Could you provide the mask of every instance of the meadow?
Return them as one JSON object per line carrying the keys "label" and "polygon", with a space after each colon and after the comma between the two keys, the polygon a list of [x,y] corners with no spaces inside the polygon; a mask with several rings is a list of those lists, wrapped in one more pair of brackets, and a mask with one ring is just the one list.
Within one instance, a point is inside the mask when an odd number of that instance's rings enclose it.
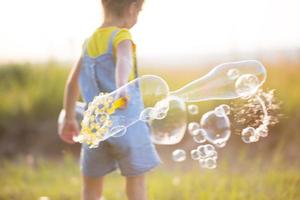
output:
{"label": "meadow", "polygon": [[[300,176],[299,169],[292,166],[288,166],[277,161],[270,162],[268,166],[262,167],[262,161],[256,160],[257,161],[245,164],[243,160],[234,164],[240,168],[238,170],[222,160],[218,167],[214,170],[200,169],[197,163],[189,170],[185,172],[179,169],[170,170],[164,167],[161,167],[153,171],[148,175],[147,185],[150,200],[191,200],[208,199],[221,200],[225,199],[232,200],[244,199],[251,200],[267,200],[271,199],[276,200],[285,200],[300,199],[300,193],[299,189],[300,183]],[[12,162],[3,162],[1,165],[0,178],[0,199],[18,200],[20,199],[24,200],[41,199],[39,200],[57,199],[66,200],[79,199],[81,189],[80,187],[81,183],[77,161],[73,156],[66,155],[62,161],[57,161],[41,159],[37,160],[26,159],[22,159]],[[119,173],[116,172],[106,177],[104,195],[104,200],[114,200],[125,199],[125,195],[124,191],[125,183],[120,177]]]}
{"label": "meadow", "polygon": [[[165,147],[157,146],[164,162],[160,167],[149,174],[148,185],[150,200],[160,200],[233,199],[300,199],[300,167],[299,163],[300,139],[299,133],[300,123],[300,63],[283,60],[275,64],[264,61],[268,71],[268,80],[264,87],[266,89],[276,89],[275,93],[278,99],[282,101],[280,123],[271,128],[269,137],[255,144],[247,145],[241,142],[238,136],[234,134],[225,149],[221,149],[217,169],[212,170],[200,169],[197,163],[189,160],[185,163],[175,164],[170,160],[170,154],[176,147],[192,148],[187,137],[178,145]],[[56,119],[61,108],[64,85],[70,68],[66,65],[61,63],[50,62],[41,64],[13,64],[0,66],[0,199],[48,199],[79,199],[80,187],[81,182],[78,165],[79,145],[67,145],[60,141],[56,132]],[[171,89],[175,89],[204,74],[214,65],[204,65],[200,67],[182,68],[142,68],[142,74],[156,74],[162,76],[170,85]],[[107,176],[105,194],[105,200],[124,199],[124,183],[117,172]],[[199,116],[208,110],[221,103],[221,101],[199,103]]]}

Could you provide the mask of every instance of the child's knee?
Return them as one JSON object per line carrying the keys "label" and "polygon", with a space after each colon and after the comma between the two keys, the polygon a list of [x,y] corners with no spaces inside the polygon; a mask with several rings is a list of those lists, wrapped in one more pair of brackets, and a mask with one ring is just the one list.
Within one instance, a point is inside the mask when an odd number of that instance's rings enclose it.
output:
{"label": "child's knee", "polygon": [[83,200],[99,200],[102,195],[103,179],[103,177],[98,177],[96,178],[92,177],[88,177],[84,176],[83,179],[83,190],[82,192]]}
{"label": "child's knee", "polygon": [[140,174],[142,175],[132,176],[127,176],[126,179],[127,183],[132,184],[139,184],[144,183],[145,179],[145,174]]}

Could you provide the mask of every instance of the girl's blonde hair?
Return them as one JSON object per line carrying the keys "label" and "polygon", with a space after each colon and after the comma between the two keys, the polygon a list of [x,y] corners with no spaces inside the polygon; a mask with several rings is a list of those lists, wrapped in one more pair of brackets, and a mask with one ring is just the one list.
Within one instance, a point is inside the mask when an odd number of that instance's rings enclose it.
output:
{"label": "girl's blonde hair", "polygon": [[105,14],[109,13],[119,17],[122,17],[126,8],[132,3],[136,2],[138,6],[142,6],[144,0],[102,0],[102,4],[104,11]]}

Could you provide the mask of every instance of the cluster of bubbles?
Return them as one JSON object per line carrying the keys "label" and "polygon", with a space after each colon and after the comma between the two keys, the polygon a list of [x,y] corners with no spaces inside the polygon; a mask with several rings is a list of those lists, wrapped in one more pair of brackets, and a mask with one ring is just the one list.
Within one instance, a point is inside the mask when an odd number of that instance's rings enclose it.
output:
{"label": "cluster of bubbles", "polygon": [[[245,100],[247,102],[236,102],[232,105],[234,112],[233,118],[233,122],[236,128],[235,133],[241,136],[242,140],[246,143],[251,143],[259,141],[260,137],[268,137],[268,126],[278,123],[278,115],[279,117],[278,111],[280,107],[280,103],[275,100],[274,96],[274,92],[273,90],[266,92],[259,90],[256,95],[249,98]],[[249,127],[243,127],[246,123]]]}
{"label": "cluster of bubbles", "polygon": [[[199,161],[201,168],[215,169],[217,165],[217,152],[215,147],[222,148],[225,146],[231,135],[231,124],[228,115],[233,114],[235,120],[243,121],[243,125],[247,124],[248,126],[241,129],[239,135],[241,136],[241,140],[246,143],[250,143],[259,141],[260,137],[268,137],[268,127],[270,124],[274,124],[279,121],[269,113],[279,108],[278,104],[274,103],[273,91],[266,93],[259,89],[261,84],[259,78],[253,74],[241,74],[239,70],[234,68],[225,73],[230,80],[235,80],[235,91],[239,98],[240,99],[248,101],[247,106],[243,105],[232,109],[229,105],[223,104],[204,114],[201,118],[199,122],[190,122],[187,127],[189,133],[193,139],[194,142],[201,145],[190,151],[191,159]],[[173,161],[180,162],[185,160],[186,154],[183,149],[173,151]],[[198,107],[195,105],[189,105],[188,110],[191,115],[198,114]],[[245,120],[245,114],[257,123],[254,124]],[[248,108],[247,113],[243,112],[244,107]],[[207,142],[212,144],[202,144]],[[235,113],[231,113],[234,109]],[[256,116],[258,112],[260,116]]]}
{"label": "cluster of bubbles", "polygon": [[[195,143],[200,144],[197,148],[190,151],[191,158],[194,160],[197,160],[202,168],[214,169],[217,165],[217,160],[218,156],[215,147],[222,148],[225,146],[227,141],[230,137],[231,133],[230,126],[230,122],[228,116],[230,113],[230,108],[227,104],[222,104],[215,108],[215,109],[208,112],[203,115],[199,122],[190,122],[187,128],[190,135]],[[181,158],[187,154],[182,150],[175,150],[173,153],[173,160],[178,162],[178,160],[183,161],[183,159],[178,159],[179,157]],[[209,142],[213,144],[203,144]]]}
{"label": "cluster of bubbles", "polygon": [[153,120],[161,120],[165,118],[166,117],[169,110],[169,99],[165,99],[156,103],[154,107],[148,107],[144,109],[143,110],[140,114],[139,119],[140,120],[145,122],[149,122]]}
{"label": "cluster of bubbles", "polygon": [[[88,144],[91,147],[97,147],[100,142],[110,137],[119,137],[125,134],[128,127],[139,121],[142,121],[150,124],[152,131],[151,137],[153,142],[157,144],[168,145],[176,144],[180,142],[184,136],[187,129],[194,142],[199,145],[197,149],[193,149],[190,153],[193,160],[198,160],[201,167],[212,169],[216,167],[217,155],[215,147],[220,148],[224,148],[231,135],[231,123],[228,116],[233,116],[234,122],[246,118],[241,114],[242,108],[237,112],[231,106],[224,104],[218,106],[202,115],[199,121],[187,123],[187,113],[194,115],[198,115],[199,109],[197,105],[193,104],[185,105],[189,103],[211,100],[222,100],[240,99],[248,101],[248,110],[255,109],[260,111],[260,117],[257,123],[253,124],[246,120],[242,125],[247,126],[240,129],[241,140],[246,143],[257,142],[259,138],[268,136],[268,127],[274,120],[270,114],[272,104],[270,95],[263,95],[258,92],[260,88],[266,79],[266,72],[264,67],[260,62],[251,60],[223,64],[216,67],[204,76],[191,82],[175,91],[170,91],[168,85],[162,78],[151,75],[146,75],[134,80],[115,91],[108,94],[101,94],[95,97],[93,101],[89,103],[88,108],[85,112],[81,124],[82,129],[80,135],[75,138],[75,141]],[[186,153],[183,149],[178,149],[173,152],[173,161],[181,162],[186,159]],[[122,91],[126,91],[127,96],[120,98],[118,94]],[[126,105],[126,108],[122,110],[122,105]]]}
{"label": "cluster of bubbles", "polygon": [[[204,168],[212,169],[216,168],[217,164],[217,160],[218,156],[217,151],[216,151],[214,146],[210,144],[202,144],[204,145],[199,145],[197,148],[190,151],[190,156],[192,160],[198,161],[201,167]],[[176,162],[182,162],[186,160],[187,154],[184,149],[176,149],[172,154],[172,159]]]}

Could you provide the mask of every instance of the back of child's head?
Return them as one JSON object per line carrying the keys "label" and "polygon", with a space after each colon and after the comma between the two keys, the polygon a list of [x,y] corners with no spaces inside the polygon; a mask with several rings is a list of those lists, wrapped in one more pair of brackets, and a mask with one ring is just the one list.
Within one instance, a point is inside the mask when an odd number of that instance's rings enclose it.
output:
{"label": "back of child's head", "polygon": [[145,0],[100,0],[102,1],[102,5],[104,10],[104,13],[107,14],[113,15],[117,17],[123,17],[124,13],[129,6],[134,3],[139,7],[141,7],[144,1]]}

